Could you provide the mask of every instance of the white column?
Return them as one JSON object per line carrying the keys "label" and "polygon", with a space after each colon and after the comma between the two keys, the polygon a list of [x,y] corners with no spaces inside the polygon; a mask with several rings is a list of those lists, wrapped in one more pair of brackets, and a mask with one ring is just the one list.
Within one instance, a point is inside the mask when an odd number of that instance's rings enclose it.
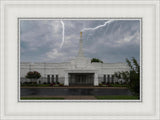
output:
{"label": "white column", "polygon": [[65,86],[69,86],[68,75],[68,73],[65,73],[65,79],[64,84]]}
{"label": "white column", "polygon": [[52,75],[50,75],[50,83],[52,83]]}
{"label": "white column", "polygon": [[94,86],[98,86],[98,76],[96,72],[94,75]]}

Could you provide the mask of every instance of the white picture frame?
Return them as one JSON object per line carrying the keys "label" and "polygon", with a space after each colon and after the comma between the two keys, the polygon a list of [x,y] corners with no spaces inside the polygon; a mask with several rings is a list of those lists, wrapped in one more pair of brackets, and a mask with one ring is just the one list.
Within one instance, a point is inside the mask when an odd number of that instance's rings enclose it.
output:
{"label": "white picture frame", "polygon": [[[86,18],[80,17],[82,18],[66,17],[61,18],[59,17],[44,17],[46,18],[41,17],[33,18],[35,17],[29,18],[31,17],[24,18],[22,17],[17,19],[18,23],[18,34],[19,32],[18,41],[18,45],[19,43],[18,50],[19,52],[17,58],[19,57],[21,57],[20,56],[21,46],[21,42],[20,37],[21,39],[20,30],[21,32],[20,27],[20,22],[25,20],[26,21],[35,20],[33,21],[45,20],[43,21],[48,20],[78,20],[76,21],[81,20],[104,20],[109,19],[107,20],[111,19],[117,21],[135,21],[133,20],[139,21],[140,25],[139,23],[139,35],[140,33],[139,40],[140,48],[138,56],[139,56],[140,62],[141,66],[142,66],[142,54],[141,56],[142,46],[143,46],[142,43],[142,23],[143,19],[142,18],[130,17],[132,18],[127,17],[121,18],[115,17],[117,18],[108,18],[104,17],[106,18],[99,17],[101,18],[96,17],[92,18]],[[21,84],[20,86],[21,82],[21,77],[20,75],[21,71],[20,67],[21,69],[21,59],[19,58],[18,65],[19,70],[18,71],[19,76],[18,81],[18,102],[33,102],[31,101],[38,102],[142,102],[142,86],[141,88],[142,81],[142,77],[140,74],[140,86],[139,90],[140,92],[139,97],[138,99],[126,100],[109,100],[111,99],[105,100],[98,100],[94,99],[96,100],[90,99],[91,100],[79,99],[80,100],[76,99],[68,100],[69,99],[60,100],[56,99],[58,100],[53,99],[55,100],[22,100],[21,97]],[[140,68],[140,72],[142,75],[142,71],[143,72],[141,67]],[[86,72],[84,69],[83,72],[85,71]]]}
{"label": "white picture frame", "polygon": [[[159,93],[159,34],[159,1],[106,1],[86,1],[88,0],[80,1],[35,1],[28,1],[1,1],[1,60],[1,79],[0,83],[1,87],[1,102],[0,117],[5,120],[10,119],[46,119],[44,120],[51,119],[160,119],[159,110],[160,106]],[[36,18],[41,17],[56,17],[60,18],[67,17],[78,17],[76,18],[87,17],[91,18],[98,17],[112,17],[117,18],[121,17],[126,18],[126,17],[139,18],[143,18],[142,27],[143,34],[142,36],[143,40],[142,42],[143,46],[141,54],[143,54],[142,75],[142,102],[120,102],[122,101],[116,102],[65,102],[18,102],[18,66],[18,46],[17,18],[21,17],[32,17]]]}

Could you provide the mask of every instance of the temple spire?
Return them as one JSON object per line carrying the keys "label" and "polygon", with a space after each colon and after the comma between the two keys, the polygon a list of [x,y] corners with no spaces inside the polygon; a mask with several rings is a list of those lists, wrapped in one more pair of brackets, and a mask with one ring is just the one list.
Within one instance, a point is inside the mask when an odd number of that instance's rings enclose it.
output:
{"label": "temple spire", "polygon": [[83,49],[83,45],[82,32],[80,32],[80,36],[79,47],[78,57],[84,57]]}

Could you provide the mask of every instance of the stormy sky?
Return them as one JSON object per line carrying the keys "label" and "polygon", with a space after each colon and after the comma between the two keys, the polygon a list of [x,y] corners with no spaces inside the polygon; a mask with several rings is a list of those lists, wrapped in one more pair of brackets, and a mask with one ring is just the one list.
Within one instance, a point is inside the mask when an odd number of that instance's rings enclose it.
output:
{"label": "stormy sky", "polygon": [[[53,19],[47,20],[48,19],[40,20],[34,20],[30,19],[23,20],[23,18],[20,22],[20,58],[21,62],[54,62],[52,63],[66,62],[76,57],[77,56],[79,47],[80,31],[84,30],[83,33],[83,43],[84,55],[89,58],[100,58],[103,62],[108,63],[125,62],[125,59],[128,58],[135,57],[139,62],[140,48],[140,20],[135,19],[128,20],[122,19],[118,19],[110,20],[112,19],[90,20],[76,20],[62,19],[62,21],[57,19]],[[63,29],[64,31],[64,42],[63,39]],[[63,26],[64,23],[64,28]]]}

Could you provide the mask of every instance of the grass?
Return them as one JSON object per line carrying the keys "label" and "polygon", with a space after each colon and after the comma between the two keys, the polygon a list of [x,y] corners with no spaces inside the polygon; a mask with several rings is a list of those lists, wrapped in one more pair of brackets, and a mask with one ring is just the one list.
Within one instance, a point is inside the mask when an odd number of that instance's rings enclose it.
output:
{"label": "grass", "polygon": [[99,84],[100,87],[129,87],[129,85],[127,84]]}
{"label": "grass", "polygon": [[[95,96],[96,99],[103,100],[139,100],[139,97],[138,96],[134,96],[122,95],[109,95],[107,96]],[[66,98],[58,97],[21,97],[21,100],[62,100]]]}
{"label": "grass", "polygon": [[128,87],[130,85],[126,84],[109,84],[113,87]]}
{"label": "grass", "polygon": [[109,95],[107,96],[95,96],[97,100],[98,99],[102,99],[115,100],[139,100],[139,97],[138,96],[134,96],[122,95]]}
{"label": "grass", "polygon": [[21,97],[21,100],[55,100],[59,99],[57,100],[61,99],[61,100],[65,98],[57,97]]}

